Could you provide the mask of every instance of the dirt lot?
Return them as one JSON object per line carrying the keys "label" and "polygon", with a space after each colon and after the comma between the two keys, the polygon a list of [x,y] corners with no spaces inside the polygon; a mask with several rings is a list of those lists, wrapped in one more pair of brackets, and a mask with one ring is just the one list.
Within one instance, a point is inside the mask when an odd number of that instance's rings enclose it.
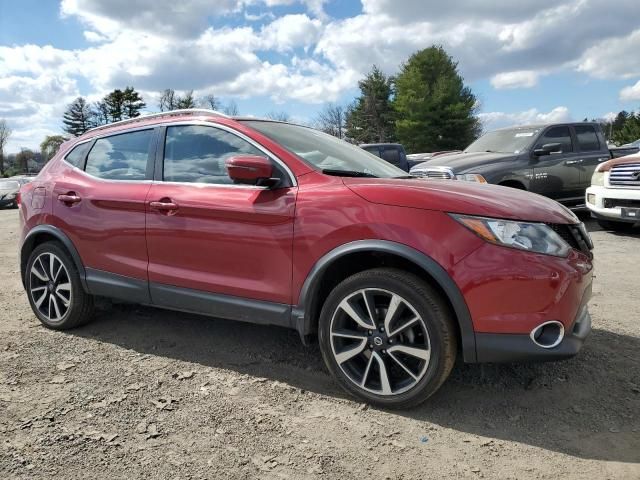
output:
{"label": "dirt lot", "polygon": [[327,375],[316,347],[303,348],[295,332],[138,307],[117,306],[103,309],[94,323],[80,329],[64,333],[45,330],[32,315],[20,283],[16,260],[17,210],[0,210],[0,478],[391,478],[542,478],[639,479],[640,473],[640,296],[637,284],[640,261],[640,236],[616,235],[591,228],[596,246],[597,276],[591,308],[595,329],[578,358],[563,363],[528,365],[458,365],[442,389],[423,406],[407,412],[388,412],[365,407],[344,395]]}

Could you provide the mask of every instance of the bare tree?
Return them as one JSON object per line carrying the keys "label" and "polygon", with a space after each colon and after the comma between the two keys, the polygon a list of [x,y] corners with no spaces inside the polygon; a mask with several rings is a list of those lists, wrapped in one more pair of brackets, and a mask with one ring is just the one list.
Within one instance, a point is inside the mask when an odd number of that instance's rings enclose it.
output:
{"label": "bare tree", "polygon": [[266,114],[266,118],[279,121],[286,122],[290,121],[290,116],[287,112],[281,111],[271,111]]}
{"label": "bare tree", "polygon": [[224,108],[223,110],[226,115],[233,116],[238,116],[239,112],[238,107],[235,101],[231,100]]}
{"label": "bare tree", "polygon": [[222,102],[213,94],[208,94],[200,98],[199,103],[203,106],[212,110],[220,110],[222,107]]}
{"label": "bare tree", "polygon": [[166,111],[175,110],[177,107],[177,100],[175,92],[173,89],[165,89],[161,94],[159,102],[159,107],[161,112]]}
{"label": "bare tree", "polygon": [[46,137],[40,145],[42,160],[46,163],[56,154],[60,147],[68,139],[61,135],[51,135]]}
{"label": "bare tree", "polygon": [[23,147],[16,157],[16,163],[19,168],[21,173],[29,173],[29,162],[35,159],[35,154],[32,150]]}
{"label": "bare tree", "polygon": [[345,135],[346,110],[343,106],[331,103],[327,103],[324,107],[318,114],[314,122],[315,127],[324,132],[342,139]]}
{"label": "bare tree", "polygon": [[0,175],[4,176],[5,171],[4,162],[4,149],[12,132],[8,125],[5,119],[0,119]]}

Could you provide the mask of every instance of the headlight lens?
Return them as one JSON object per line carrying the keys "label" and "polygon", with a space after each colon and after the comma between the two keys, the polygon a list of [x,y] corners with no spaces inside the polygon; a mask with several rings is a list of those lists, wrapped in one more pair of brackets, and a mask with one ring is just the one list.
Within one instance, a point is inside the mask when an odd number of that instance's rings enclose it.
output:
{"label": "headlight lens", "polygon": [[592,176],[591,183],[592,186],[604,186],[604,177],[605,173],[604,172],[600,172],[596,170],[594,172]]}
{"label": "headlight lens", "polygon": [[548,226],[542,223],[532,223],[490,218],[452,214],[453,218],[485,240],[494,244],[517,249],[550,255],[564,257],[568,254],[570,247],[565,241]]}
{"label": "headlight lens", "polygon": [[11,194],[7,194],[4,198],[7,200],[15,199],[16,195],[15,193],[9,193]]}
{"label": "headlight lens", "polygon": [[455,178],[459,180],[475,182],[482,183],[488,183],[484,177],[482,175],[478,174],[457,174],[459,175],[455,175]]}

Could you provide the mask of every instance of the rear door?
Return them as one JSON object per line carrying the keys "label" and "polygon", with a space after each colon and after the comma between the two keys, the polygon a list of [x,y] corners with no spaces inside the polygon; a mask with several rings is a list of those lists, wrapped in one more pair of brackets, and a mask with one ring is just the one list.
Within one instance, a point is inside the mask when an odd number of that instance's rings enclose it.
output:
{"label": "rear door", "polygon": [[[251,140],[226,127],[203,124],[167,125],[161,141],[156,168],[156,179],[149,192],[147,210],[147,240],[149,255],[149,274],[151,294],[155,304],[179,309],[202,311],[210,307],[217,311],[222,303],[229,304],[229,297],[221,298],[218,294],[284,304],[291,304],[291,292],[293,224],[297,189],[294,177],[283,166]],[[238,154],[262,155],[273,159],[276,175],[284,179],[278,189],[234,184],[227,174],[225,159]]]}
{"label": "rear door", "polygon": [[608,160],[609,156],[608,148],[604,142],[604,138],[598,133],[593,125],[574,125],[574,131],[577,142],[577,146],[580,153],[579,157],[580,177],[580,188],[583,194],[590,185],[593,172],[598,164]]}
{"label": "rear door", "polygon": [[[87,280],[92,293],[119,296],[125,291],[132,290],[131,301],[148,301],[147,276],[148,261],[145,237],[145,203],[152,179],[154,152],[154,128],[148,128],[98,138],[71,151],[62,163],[62,171],[53,188],[53,209],[55,225],[64,231],[75,245],[87,271]],[[101,289],[111,287],[115,289],[107,291]]]}
{"label": "rear door", "polygon": [[544,144],[559,143],[563,146],[561,152],[537,157],[532,157],[534,162],[533,171],[532,191],[559,201],[571,202],[575,198],[581,197],[580,169],[579,154],[574,147],[574,142],[568,125],[548,127],[537,140],[534,149],[541,148]]}

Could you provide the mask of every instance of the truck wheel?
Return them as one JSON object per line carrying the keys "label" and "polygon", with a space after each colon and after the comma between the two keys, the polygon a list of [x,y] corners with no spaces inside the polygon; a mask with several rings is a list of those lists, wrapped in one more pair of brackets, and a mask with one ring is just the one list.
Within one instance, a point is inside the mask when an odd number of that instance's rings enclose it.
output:
{"label": "truck wheel", "polygon": [[63,330],[73,328],[86,323],[92,319],[94,306],[93,297],[85,292],[75,265],[66,251],[56,242],[47,242],[36,247],[29,257],[25,273],[25,282],[30,304],[36,316],[44,326],[57,330]]}
{"label": "truck wheel", "polygon": [[341,282],[329,295],[322,309],[319,324],[319,342],[324,361],[329,370],[347,392],[371,404],[386,408],[405,408],[417,405],[436,392],[449,375],[455,360],[457,349],[457,340],[454,320],[441,296],[420,278],[410,273],[390,268],[378,268],[356,274]]}
{"label": "truck wheel", "polygon": [[634,223],[626,222],[622,222],[607,220],[602,220],[598,219],[597,222],[601,228],[605,230],[609,230],[619,232],[629,232],[634,228]]}

